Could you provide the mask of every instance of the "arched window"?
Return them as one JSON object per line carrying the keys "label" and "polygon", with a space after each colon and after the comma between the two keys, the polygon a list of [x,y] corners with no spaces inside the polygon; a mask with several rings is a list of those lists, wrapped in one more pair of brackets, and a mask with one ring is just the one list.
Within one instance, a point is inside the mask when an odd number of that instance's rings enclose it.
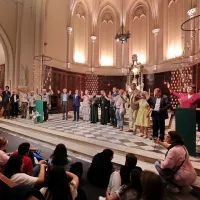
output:
{"label": "arched window", "polygon": [[99,36],[100,54],[100,60],[101,66],[113,66],[114,64],[114,44],[115,40],[114,39],[115,33],[114,29],[115,30],[114,22],[112,14],[109,10],[108,10],[104,12],[100,20],[100,27],[99,31],[100,38]]}
{"label": "arched window", "polygon": [[86,18],[85,11],[83,6],[79,4],[76,8],[73,17],[73,25],[74,43],[74,47],[73,58],[74,62],[79,63],[86,63],[87,59],[86,58],[86,44],[87,40],[86,33]]}
{"label": "arched window", "polygon": [[142,63],[143,64],[145,64],[147,59],[147,30],[148,32],[147,25],[146,9],[142,6],[138,6],[134,12],[131,24],[131,43],[132,55],[135,54],[139,55],[138,56],[138,61]]}
{"label": "arched window", "polygon": [[182,54],[183,49],[182,48],[182,40],[181,29],[181,25],[183,22],[183,0],[169,0],[168,9],[168,50],[167,55],[168,59],[170,59],[181,56]]}

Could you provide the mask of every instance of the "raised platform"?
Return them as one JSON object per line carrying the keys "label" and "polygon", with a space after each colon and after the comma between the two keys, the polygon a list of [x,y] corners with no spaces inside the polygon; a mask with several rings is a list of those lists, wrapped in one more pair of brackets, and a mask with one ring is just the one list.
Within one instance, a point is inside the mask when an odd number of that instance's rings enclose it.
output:
{"label": "raised platform", "polygon": [[[34,124],[32,120],[24,119],[19,118],[15,120],[10,120],[0,119],[0,128],[9,132],[13,134],[17,134],[37,141],[41,141],[52,145],[56,145],[59,143],[64,143],[70,151],[74,152],[78,154],[90,157],[93,157],[96,153],[101,151],[106,148],[110,148],[114,150],[115,154],[114,162],[119,165],[124,164],[124,159],[126,154],[130,152],[135,154],[141,162],[151,163],[153,169],[153,163],[157,160],[163,159],[166,150],[159,146],[155,146],[155,144],[150,140],[142,138],[136,135],[132,135],[132,133],[122,132],[110,126],[105,126],[98,124],[90,124],[89,122],[85,122],[81,120],[78,122],[73,122],[70,118],[68,121],[62,120],[62,115],[53,115],[48,122],[40,124]],[[191,157],[194,166],[198,174],[200,175],[200,158],[196,157]]]}

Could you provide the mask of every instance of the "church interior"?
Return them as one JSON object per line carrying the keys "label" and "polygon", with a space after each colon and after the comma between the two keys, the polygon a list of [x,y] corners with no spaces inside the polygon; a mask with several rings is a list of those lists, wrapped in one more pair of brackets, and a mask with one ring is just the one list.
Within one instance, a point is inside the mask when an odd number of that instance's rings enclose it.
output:
{"label": "church interior", "polygon": [[[0,137],[9,138],[8,150],[14,152],[21,141],[27,141],[33,146],[40,148],[43,156],[49,156],[48,152],[53,150],[57,144],[62,143],[67,147],[69,156],[84,163],[84,166],[89,166],[94,155],[106,148],[114,150],[114,157],[112,161],[115,167],[119,169],[125,162],[125,155],[130,152],[137,156],[138,164],[142,169],[157,172],[154,166],[155,161],[164,159],[167,149],[154,142],[154,122],[151,116],[149,122],[147,138],[143,138],[144,134],[140,135],[142,125],[136,134],[130,128],[130,106],[130,102],[124,104],[123,125],[119,130],[108,125],[112,121],[110,112],[105,116],[109,118],[106,122],[90,123],[90,119],[84,121],[84,98],[83,94],[86,90],[91,97],[94,93],[101,99],[102,91],[104,92],[105,99],[112,98],[113,88],[124,92],[125,96],[132,97],[129,93],[135,84],[136,89],[149,97],[154,97],[156,87],[169,99],[170,105],[166,111],[169,117],[165,120],[165,133],[177,129],[179,123],[176,119],[176,110],[181,107],[182,103],[178,95],[172,95],[171,90],[177,93],[185,94],[191,85],[195,86],[195,94],[200,93],[200,0],[0,0]],[[194,136],[191,143],[189,135],[184,138],[188,142],[186,146],[189,152],[191,162],[197,174],[197,178],[193,186],[195,190],[195,195],[190,194],[177,196],[169,194],[167,199],[193,200],[200,198],[200,105],[190,106],[195,109],[195,121],[198,117],[199,122],[194,121]],[[19,110],[25,108],[25,113],[16,117],[7,119],[3,117],[5,110],[1,93],[8,85],[10,93],[19,96]],[[24,100],[24,94],[29,98],[30,93],[33,93],[36,99],[36,113],[30,118],[29,102]],[[98,195],[103,197],[102,191],[87,185],[85,191],[88,196],[92,190],[97,191],[87,200],[96,200]],[[39,109],[40,101],[46,102],[42,107],[50,105],[47,119],[38,120],[38,116],[45,115],[45,111]],[[80,94],[80,119],[75,117],[76,113],[74,105],[74,98]],[[66,95],[72,96],[67,105],[66,121],[63,112],[63,103],[65,97],[64,88],[68,89]],[[102,114],[107,108],[102,109],[103,101],[97,106],[97,118],[102,119]],[[183,119],[182,124],[191,122],[190,114]],[[45,89],[50,96],[47,101],[43,93]],[[14,103],[18,102],[14,97]]]}

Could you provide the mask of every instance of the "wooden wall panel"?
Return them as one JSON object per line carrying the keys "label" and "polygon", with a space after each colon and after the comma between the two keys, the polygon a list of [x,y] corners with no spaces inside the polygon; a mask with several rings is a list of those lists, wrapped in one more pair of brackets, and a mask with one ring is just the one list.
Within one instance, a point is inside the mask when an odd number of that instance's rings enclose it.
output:
{"label": "wooden wall panel", "polygon": [[[58,90],[62,91],[64,89],[62,88],[67,88],[69,92],[70,89],[73,93],[76,89],[80,90],[78,91],[83,90],[83,92],[86,88],[86,74],[82,74],[76,73],[71,72],[62,70],[52,67],[51,72],[51,84],[48,80],[45,84],[45,88],[48,89],[50,84],[54,93],[57,93]],[[100,90],[105,90],[107,93],[112,90],[113,87],[121,88],[125,88],[126,80],[126,76],[98,76],[98,87],[99,91],[97,92],[100,92]],[[46,76],[51,68],[47,67],[44,69],[46,70],[45,75]],[[45,80],[47,80],[47,76],[46,78],[45,76]]]}
{"label": "wooden wall panel", "polygon": [[169,72],[164,72],[160,73],[150,74],[144,75],[144,90],[148,92],[149,92],[150,89],[150,92],[152,95],[155,88],[160,88],[163,94],[167,95],[169,96],[170,94],[166,84],[166,82],[170,82],[171,78],[171,71],[167,71]]}
{"label": "wooden wall panel", "polygon": [[1,65],[0,66],[0,88],[2,88],[3,90],[4,86],[5,74],[5,64]]}

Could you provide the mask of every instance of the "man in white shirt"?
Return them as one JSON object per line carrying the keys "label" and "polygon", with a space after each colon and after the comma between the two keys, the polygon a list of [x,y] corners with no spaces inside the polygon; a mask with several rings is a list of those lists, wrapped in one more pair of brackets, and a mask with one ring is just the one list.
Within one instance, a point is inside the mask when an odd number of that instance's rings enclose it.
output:
{"label": "man in white shirt", "polygon": [[158,138],[158,132],[160,129],[160,134],[159,138],[161,142],[162,141],[164,140],[165,130],[165,121],[168,117],[168,111],[167,111],[170,107],[170,103],[167,96],[163,95],[162,94],[160,89],[158,88],[157,87],[154,91],[154,97],[151,97],[147,100],[152,109],[152,113],[153,129],[153,136],[154,138]]}
{"label": "man in white shirt", "polygon": [[22,102],[21,105],[22,114],[21,118],[26,118],[27,114],[28,106],[28,93],[25,91],[21,92],[20,91],[21,101]]}

